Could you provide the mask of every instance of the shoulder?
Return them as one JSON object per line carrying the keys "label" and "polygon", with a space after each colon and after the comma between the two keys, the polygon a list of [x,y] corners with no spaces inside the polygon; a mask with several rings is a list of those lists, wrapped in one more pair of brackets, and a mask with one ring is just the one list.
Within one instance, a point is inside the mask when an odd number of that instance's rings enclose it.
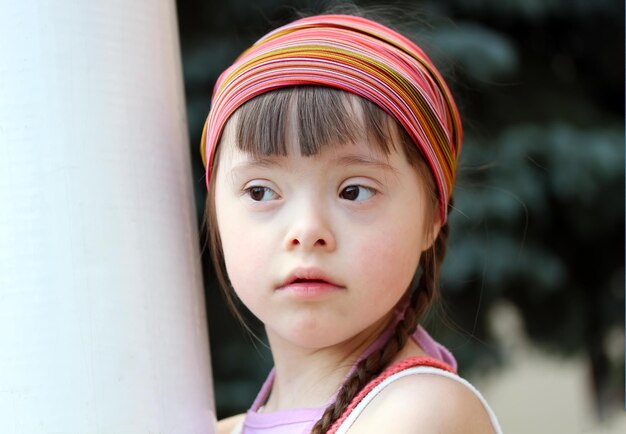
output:
{"label": "shoulder", "polygon": [[417,375],[405,375],[388,384],[371,401],[356,420],[348,432],[369,433],[381,432],[414,433],[418,427],[421,433],[469,434],[494,433],[489,414],[480,399],[470,388],[469,383],[459,381],[453,378],[435,373],[421,373]]}
{"label": "shoulder", "polygon": [[245,414],[237,414],[239,415],[232,416],[218,421],[217,426],[217,434],[231,434],[237,425],[241,423],[245,419]]}

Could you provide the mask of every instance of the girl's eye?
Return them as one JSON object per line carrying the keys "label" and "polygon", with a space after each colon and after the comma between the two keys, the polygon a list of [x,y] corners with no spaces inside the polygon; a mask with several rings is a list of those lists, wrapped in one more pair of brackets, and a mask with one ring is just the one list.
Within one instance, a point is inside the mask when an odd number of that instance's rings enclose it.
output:
{"label": "girl's eye", "polygon": [[370,198],[376,194],[375,190],[371,188],[359,185],[352,185],[345,188],[341,191],[340,196],[343,199],[353,201],[364,201]]}
{"label": "girl's eye", "polygon": [[245,189],[246,194],[254,201],[266,201],[275,199],[279,195],[271,189],[267,187],[261,186],[253,186]]}

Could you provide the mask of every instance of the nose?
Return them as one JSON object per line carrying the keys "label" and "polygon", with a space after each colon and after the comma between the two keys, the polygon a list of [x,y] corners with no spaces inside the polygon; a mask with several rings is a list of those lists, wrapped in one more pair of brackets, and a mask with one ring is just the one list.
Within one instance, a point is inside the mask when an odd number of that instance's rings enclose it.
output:
{"label": "nose", "polygon": [[285,238],[284,247],[288,250],[292,250],[299,249],[305,251],[322,251],[329,252],[335,250],[336,246],[336,240],[323,207],[317,206],[303,206],[300,204],[294,212]]}

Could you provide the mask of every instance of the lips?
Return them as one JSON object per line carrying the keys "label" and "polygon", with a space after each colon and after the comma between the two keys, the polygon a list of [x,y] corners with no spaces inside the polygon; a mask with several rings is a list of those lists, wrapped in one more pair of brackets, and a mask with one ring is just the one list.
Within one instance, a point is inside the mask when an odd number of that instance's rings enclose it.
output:
{"label": "lips", "polygon": [[345,287],[326,274],[322,270],[315,268],[297,268],[291,272],[287,278],[279,285],[277,289],[283,289],[287,287],[323,286],[335,287],[339,289]]}

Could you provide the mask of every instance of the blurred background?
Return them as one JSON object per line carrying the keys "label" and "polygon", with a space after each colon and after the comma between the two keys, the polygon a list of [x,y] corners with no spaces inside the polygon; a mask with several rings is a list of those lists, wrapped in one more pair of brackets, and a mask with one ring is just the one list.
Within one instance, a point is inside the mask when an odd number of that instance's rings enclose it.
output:
{"label": "blurred background", "polygon": [[[624,409],[624,2],[615,0],[417,0],[409,3],[357,1],[356,5],[374,8],[382,20],[402,18],[396,27],[413,37],[437,64],[453,89],[464,121],[465,137],[451,223],[450,246],[442,274],[442,302],[425,319],[427,328],[456,354],[462,373],[483,391],[501,420],[505,432],[626,432]],[[199,227],[202,223],[206,192],[198,146],[215,78],[251,43],[268,31],[293,19],[297,13],[321,13],[332,3],[316,1],[240,0],[177,0]],[[248,336],[229,313],[215,281],[206,247],[203,256],[217,412],[220,418],[247,410],[273,363],[267,347]],[[262,337],[260,325],[250,318],[250,327]]]}

